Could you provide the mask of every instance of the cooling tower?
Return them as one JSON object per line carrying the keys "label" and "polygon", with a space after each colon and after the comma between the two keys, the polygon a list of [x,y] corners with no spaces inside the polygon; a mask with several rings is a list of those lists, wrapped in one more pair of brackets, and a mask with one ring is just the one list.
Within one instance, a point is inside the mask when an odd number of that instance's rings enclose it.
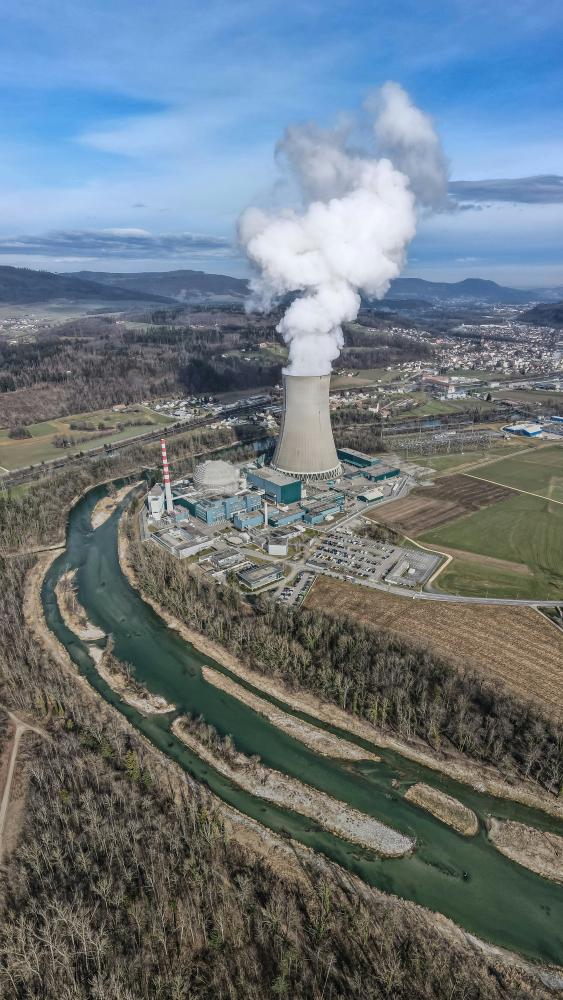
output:
{"label": "cooling tower", "polygon": [[280,433],[272,464],[275,469],[306,481],[331,479],[340,476],[342,471],[337,455],[330,421],[329,398],[330,375],[316,376],[302,376],[284,375],[284,403]]}

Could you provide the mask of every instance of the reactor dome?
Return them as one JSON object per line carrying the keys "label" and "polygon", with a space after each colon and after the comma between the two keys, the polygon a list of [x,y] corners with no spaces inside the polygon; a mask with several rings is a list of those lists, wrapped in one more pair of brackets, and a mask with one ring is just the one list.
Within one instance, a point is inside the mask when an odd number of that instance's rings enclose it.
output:
{"label": "reactor dome", "polygon": [[237,468],[223,460],[208,460],[197,465],[193,474],[194,485],[200,490],[212,493],[231,494],[239,490],[239,472]]}

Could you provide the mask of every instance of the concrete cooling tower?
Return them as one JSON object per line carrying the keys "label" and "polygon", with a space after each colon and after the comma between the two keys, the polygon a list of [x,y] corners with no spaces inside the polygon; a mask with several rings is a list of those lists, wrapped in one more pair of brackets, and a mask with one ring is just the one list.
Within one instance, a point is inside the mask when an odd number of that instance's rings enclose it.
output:
{"label": "concrete cooling tower", "polygon": [[273,468],[306,481],[333,479],[341,475],[342,471],[337,455],[331,426],[329,404],[330,375],[316,376],[302,376],[284,375],[284,403],[280,433],[272,463]]}

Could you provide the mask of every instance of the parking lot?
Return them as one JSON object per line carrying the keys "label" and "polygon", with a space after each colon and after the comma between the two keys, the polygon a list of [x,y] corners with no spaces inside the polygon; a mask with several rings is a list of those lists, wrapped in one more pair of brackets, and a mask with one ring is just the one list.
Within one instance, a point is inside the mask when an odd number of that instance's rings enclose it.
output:
{"label": "parking lot", "polygon": [[442,556],[420,549],[408,548],[387,543],[372,541],[347,532],[336,530],[328,533],[306,564],[307,569],[339,576],[358,582],[375,583],[383,581],[410,587],[419,586],[426,581],[439,564]]}

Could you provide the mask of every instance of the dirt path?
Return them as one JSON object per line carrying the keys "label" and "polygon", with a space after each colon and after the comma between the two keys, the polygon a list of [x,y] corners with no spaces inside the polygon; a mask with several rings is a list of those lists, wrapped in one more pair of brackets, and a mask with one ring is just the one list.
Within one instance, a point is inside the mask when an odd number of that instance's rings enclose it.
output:
{"label": "dirt path", "polygon": [[5,843],[4,835],[7,821],[9,817],[9,810],[14,776],[21,739],[26,732],[32,732],[43,737],[47,735],[45,732],[21,720],[11,712],[7,712],[15,727],[10,759],[0,807],[0,861],[4,853]]}

